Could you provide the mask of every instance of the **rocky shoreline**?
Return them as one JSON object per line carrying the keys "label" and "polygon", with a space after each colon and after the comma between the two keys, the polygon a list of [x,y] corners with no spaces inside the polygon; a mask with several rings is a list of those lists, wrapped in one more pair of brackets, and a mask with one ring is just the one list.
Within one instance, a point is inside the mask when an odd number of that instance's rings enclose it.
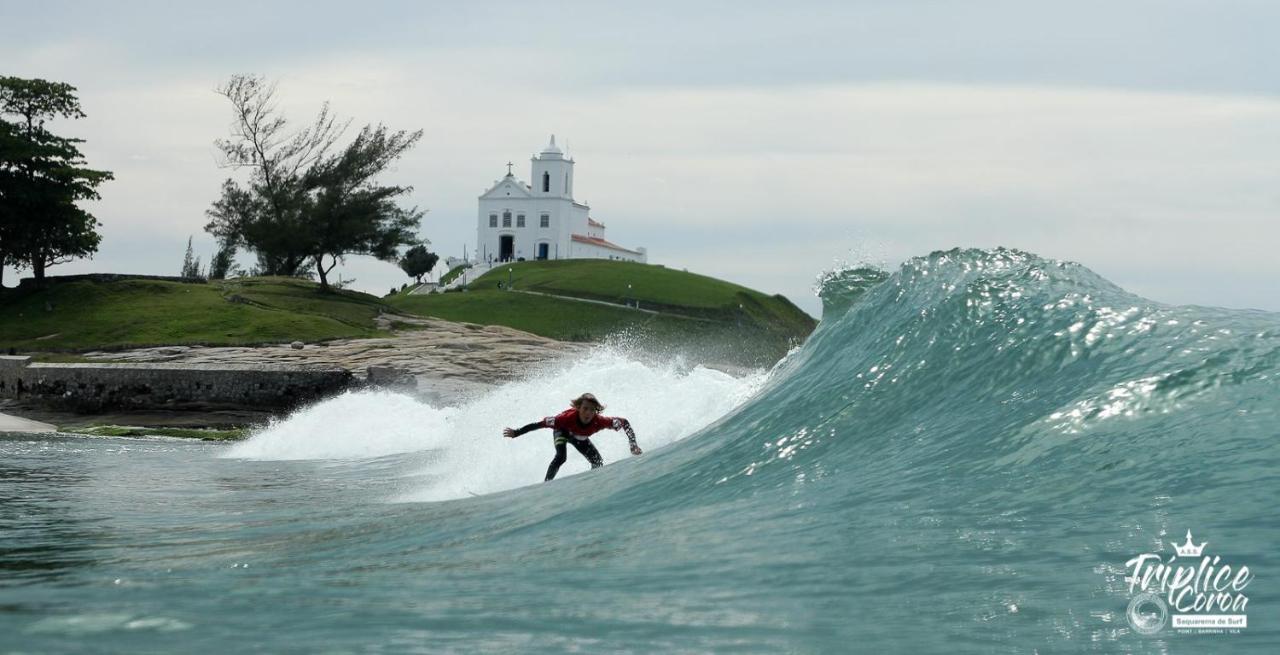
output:
{"label": "rocky shoreline", "polygon": [[252,347],[206,346],[167,346],[121,351],[85,353],[85,358],[96,361],[128,363],[233,364],[312,366],[334,366],[348,369],[362,377],[369,367],[391,367],[404,370],[423,380],[449,380],[486,386],[516,379],[530,367],[584,351],[586,345],[558,341],[510,328],[395,315],[378,317],[384,327],[396,327],[389,337],[338,340],[313,344],[288,344]]}
{"label": "rocky shoreline", "polygon": [[[553,340],[502,326],[487,326],[389,314],[378,319],[393,332],[385,338],[350,339],[311,344],[299,343],[253,347],[169,346],[110,352],[90,352],[84,356],[91,361],[123,363],[166,363],[192,366],[263,365],[346,368],[362,379],[371,367],[396,369],[411,374],[417,386],[404,388],[430,403],[453,404],[493,386],[519,378],[530,369],[586,351],[587,345]],[[55,425],[64,430],[93,425],[123,425],[153,427],[218,427],[259,424],[269,420],[273,413],[260,411],[186,411],[158,410],[73,414],[9,401],[0,406],[0,412]]]}

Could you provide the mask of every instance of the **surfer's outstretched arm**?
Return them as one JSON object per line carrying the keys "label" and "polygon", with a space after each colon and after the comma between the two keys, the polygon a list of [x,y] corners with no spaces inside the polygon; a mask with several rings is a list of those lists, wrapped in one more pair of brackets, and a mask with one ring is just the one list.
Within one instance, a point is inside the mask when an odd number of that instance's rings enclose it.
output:
{"label": "surfer's outstretched arm", "polygon": [[626,435],[630,446],[630,450],[633,455],[641,455],[643,451],[638,446],[635,433],[627,419],[618,417],[614,419],[613,429],[617,430],[621,429]]}
{"label": "surfer's outstretched arm", "polygon": [[516,438],[528,432],[549,426],[545,420],[528,424],[518,429],[504,428],[503,432],[503,436],[507,438]]}

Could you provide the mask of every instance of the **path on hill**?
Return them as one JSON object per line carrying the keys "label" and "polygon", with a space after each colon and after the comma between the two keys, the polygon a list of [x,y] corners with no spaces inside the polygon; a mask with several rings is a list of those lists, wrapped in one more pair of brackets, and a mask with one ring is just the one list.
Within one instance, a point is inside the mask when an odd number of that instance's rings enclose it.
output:
{"label": "path on hill", "polygon": [[668,316],[681,319],[711,323],[721,322],[713,319],[671,312],[663,312],[655,310],[645,309],[635,306],[624,304],[578,297],[515,289],[510,289],[511,292],[548,297],[564,300],[596,304],[601,305],[641,312],[653,316]]}
{"label": "path on hill", "polygon": [[[581,302],[589,303],[627,309],[653,315],[661,314],[661,312],[645,309],[630,305],[598,300],[539,292],[514,289],[509,289],[510,292]],[[687,318],[681,315],[676,315]]]}
{"label": "path on hill", "polygon": [[[661,312],[656,310],[644,309],[636,305],[630,305],[622,303],[614,302],[541,292],[516,289],[505,289],[506,291],[571,301],[589,303],[641,312],[652,316],[663,315],[698,321],[713,323],[718,322],[713,319],[691,316],[670,312]],[[411,290],[409,294],[419,294],[424,295],[432,293],[441,293],[445,289],[461,286],[462,275],[445,287],[421,291],[426,285],[420,285]],[[479,271],[482,275],[488,268]]]}

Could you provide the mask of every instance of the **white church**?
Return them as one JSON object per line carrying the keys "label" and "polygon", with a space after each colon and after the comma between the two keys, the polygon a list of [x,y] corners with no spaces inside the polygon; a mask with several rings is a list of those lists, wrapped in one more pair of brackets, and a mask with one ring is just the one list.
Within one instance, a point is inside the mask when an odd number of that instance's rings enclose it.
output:
{"label": "white church", "polygon": [[531,185],[514,176],[509,162],[507,175],[479,197],[476,258],[479,262],[589,258],[647,262],[646,248],[626,248],[608,241],[605,234],[605,225],[591,217],[589,207],[573,199],[574,159],[565,157],[552,135],[548,146],[531,160]]}

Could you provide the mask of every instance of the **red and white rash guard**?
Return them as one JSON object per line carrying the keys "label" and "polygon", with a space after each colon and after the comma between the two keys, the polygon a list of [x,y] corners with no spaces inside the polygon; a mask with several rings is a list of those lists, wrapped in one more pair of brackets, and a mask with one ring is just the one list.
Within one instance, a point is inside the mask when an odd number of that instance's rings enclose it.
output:
{"label": "red and white rash guard", "polygon": [[577,409],[572,407],[556,415],[544,418],[541,422],[531,423],[515,431],[515,436],[519,436],[530,431],[543,428],[552,428],[558,435],[562,433],[580,441],[584,441],[597,432],[604,429],[623,430],[626,434],[630,443],[635,446],[635,434],[626,418],[598,415],[590,422],[584,425],[580,422]]}

